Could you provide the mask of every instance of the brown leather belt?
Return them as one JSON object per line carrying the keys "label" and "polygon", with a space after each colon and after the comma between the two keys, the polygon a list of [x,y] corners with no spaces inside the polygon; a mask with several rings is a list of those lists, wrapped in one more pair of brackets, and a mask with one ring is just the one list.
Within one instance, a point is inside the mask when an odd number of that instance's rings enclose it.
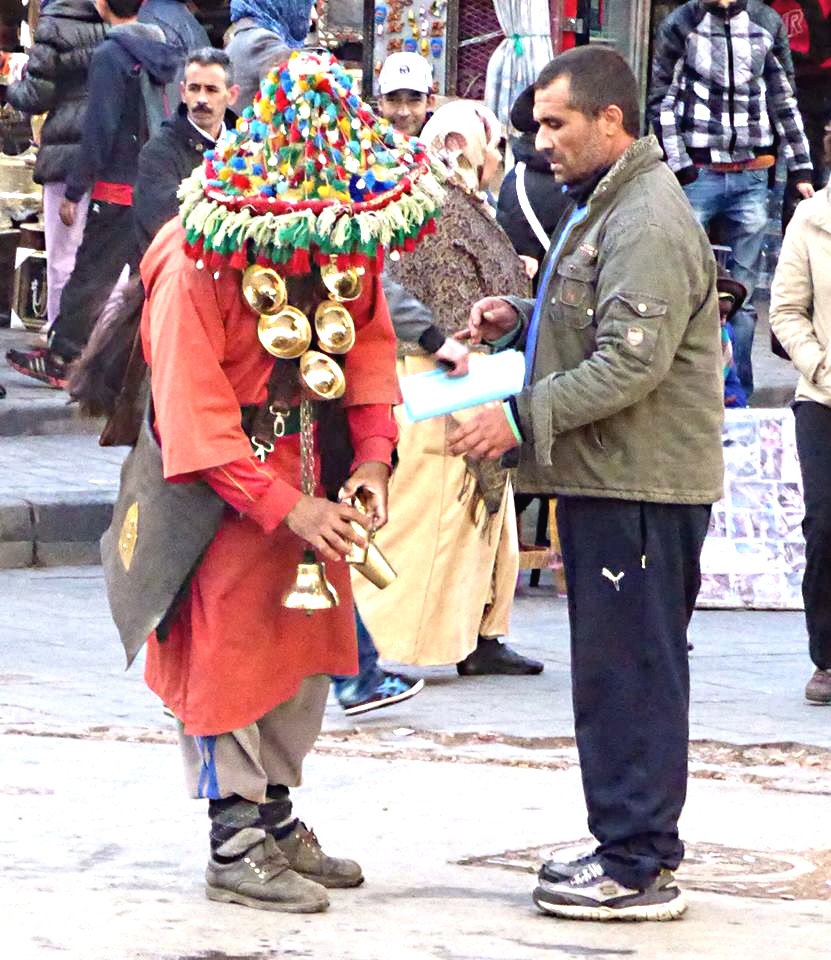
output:
{"label": "brown leather belt", "polygon": [[762,155],[751,160],[739,162],[725,163],[695,164],[696,166],[712,170],[712,171],[722,173],[730,173],[768,169],[775,165],[775,158],[771,155]]}

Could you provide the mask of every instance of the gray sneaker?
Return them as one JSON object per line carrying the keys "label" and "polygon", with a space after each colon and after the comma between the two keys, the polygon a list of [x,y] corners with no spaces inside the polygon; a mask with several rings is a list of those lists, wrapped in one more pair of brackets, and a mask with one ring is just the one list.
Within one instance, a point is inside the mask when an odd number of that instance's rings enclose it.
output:
{"label": "gray sneaker", "polygon": [[672,920],[681,916],[686,909],[686,902],[672,872],[664,869],[647,888],[640,890],[627,888],[608,875],[598,859],[586,863],[581,870],[568,879],[553,881],[541,879],[533,894],[533,900],[542,911],[562,918],[582,920]]}
{"label": "gray sneaker", "polygon": [[364,880],[361,868],[357,862],[347,859],[330,857],[324,853],[316,836],[305,824],[298,820],[294,829],[290,834],[276,842],[286,858],[291,870],[327,888],[347,888],[359,886]]}
{"label": "gray sneaker", "polygon": [[297,913],[313,913],[325,910],[329,904],[328,895],[321,885],[303,877],[290,868],[288,860],[271,836],[267,837],[249,850],[242,859],[223,864],[211,859],[206,870],[206,893],[208,898],[215,901],[237,903],[258,909]]}

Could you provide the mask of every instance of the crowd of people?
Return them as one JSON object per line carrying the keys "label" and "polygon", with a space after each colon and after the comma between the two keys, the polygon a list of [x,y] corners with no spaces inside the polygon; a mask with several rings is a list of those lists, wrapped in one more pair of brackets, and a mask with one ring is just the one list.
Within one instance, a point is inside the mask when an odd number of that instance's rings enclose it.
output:
{"label": "crowd of people", "polygon": [[[210,848],[205,887],[211,899],[288,912],[317,912],[328,907],[327,888],[360,885],[360,864],[328,855],[294,812],[290,792],[320,729],[329,683],[348,716],[388,707],[419,694],[425,682],[378,664],[455,665],[458,675],[537,675],[544,666],[506,644],[519,555],[514,494],[554,498],[567,588],[575,730],[590,828],[598,846],[573,862],[544,862],[533,897],[540,911],[573,919],[675,919],[687,908],[674,874],[685,852],[677,829],[687,782],[689,683],[687,630],[700,586],[700,556],[713,504],[722,496],[722,410],[745,405],[752,393],[753,296],[766,221],[769,180],[780,154],[788,170],[789,223],[772,291],[771,327],[801,374],[795,409],[806,504],[805,606],[814,672],[805,696],[831,704],[831,626],[823,572],[831,538],[831,509],[824,484],[829,432],[828,195],[815,138],[829,100],[798,93],[785,23],[774,8],[756,0],[687,0],[664,20],[657,38],[644,135],[637,80],[620,54],[592,44],[558,54],[511,108],[513,166],[493,198],[505,131],[481,103],[456,99],[437,106],[430,64],[416,53],[392,53],[380,70],[377,112],[359,99],[352,79],[331,55],[303,47],[314,12],[313,0],[232,0],[227,49],[215,50],[183,3],[167,0],[54,0],[45,7],[25,75],[8,100],[31,113],[47,111],[35,177],[43,183],[49,282],[48,345],[6,357],[14,368],[112,415],[129,379],[150,384],[130,398],[136,429],[104,555],[113,612],[130,658],[147,642],[146,681],[177,721],[189,792],[208,801]],[[412,424],[400,406],[399,378],[438,369],[461,378],[494,352],[514,348],[525,355],[524,387],[503,401]],[[358,572],[373,548],[398,574],[381,590]],[[815,77],[805,65],[816,51],[791,18],[801,73]],[[717,270],[707,227],[733,251],[729,270]],[[107,391],[89,385],[108,359]],[[339,342],[320,318],[338,318]]]}

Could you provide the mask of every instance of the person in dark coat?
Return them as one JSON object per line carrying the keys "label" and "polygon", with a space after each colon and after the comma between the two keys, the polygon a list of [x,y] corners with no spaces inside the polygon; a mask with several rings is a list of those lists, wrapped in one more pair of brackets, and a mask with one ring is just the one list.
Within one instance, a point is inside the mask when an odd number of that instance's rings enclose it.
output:
{"label": "person in dark coat", "polygon": [[90,191],[90,208],[74,270],[63,291],[58,315],[50,332],[49,347],[27,351],[9,350],[6,355],[7,362],[19,372],[59,389],[66,387],[68,364],[80,355],[92,328],[126,265],[136,266],[138,258],[132,218],[132,190],[137,172],[139,150],[163,115],[163,90],[176,73],[177,51],[165,42],[160,27],[136,22],[141,0],[97,0],[99,11],[111,29],[91,59],[89,75],[89,106],[85,116],[79,156],[67,176],[65,196],[59,214],[67,227],[75,222],[78,202]]}
{"label": "person in dark coat", "polygon": [[177,194],[180,183],[202,162],[205,151],[212,148],[225,129],[234,127],[236,115],[230,108],[237,100],[239,89],[233,81],[233,72],[228,55],[223,51],[207,47],[193,52],[187,57],[181,91],[182,101],[175,115],[163,122],[161,130],[144,145],[139,156],[137,179],[134,188],[133,211],[140,256],[145,251],[162,225],[177,214],[179,205]]}
{"label": "person in dark coat", "polygon": [[43,212],[47,261],[47,315],[50,326],[57,316],[61,292],[73,269],[76,253],[81,241],[86,217],[87,197],[79,198],[76,221],[72,226],[63,225],[58,214],[64,195],[66,177],[79,156],[83,117],[86,109],[88,68],[94,49],[105,36],[106,27],[91,0],[52,0],[39,19],[24,78],[7,88],[6,100],[16,109],[28,114],[48,114],[42,129],[33,180],[43,185]]}
{"label": "person in dark coat", "polygon": [[[512,109],[510,117],[512,126],[520,133],[510,142],[515,164],[504,178],[498,196],[496,219],[510,239],[516,251],[525,262],[528,274],[534,280],[548,248],[551,235],[569,203],[567,195],[556,188],[550,160],[535,148],[535,139],[538,126],[524,101],[518,101]],[[527,212],[522,207],[527,204]]]}

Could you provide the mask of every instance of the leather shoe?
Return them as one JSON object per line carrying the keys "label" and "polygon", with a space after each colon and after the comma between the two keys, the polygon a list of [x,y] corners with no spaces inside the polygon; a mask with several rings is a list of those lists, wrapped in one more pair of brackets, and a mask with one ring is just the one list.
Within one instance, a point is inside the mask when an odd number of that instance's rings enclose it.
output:
{"label": "leather shoe", "polygon": [[544,669],[544,664],[540,661],[522,656],[509,646],[495,638],[479,638],[477,646],[465,659],[456,664],[459,676],[492,675],[539,675]]}
{"label": "leather shoe", "polygon": [[807,701],[817,704],[827,704],[831,703],[831,671],[817,668],[807,684],[805,690],[805,697]]}

